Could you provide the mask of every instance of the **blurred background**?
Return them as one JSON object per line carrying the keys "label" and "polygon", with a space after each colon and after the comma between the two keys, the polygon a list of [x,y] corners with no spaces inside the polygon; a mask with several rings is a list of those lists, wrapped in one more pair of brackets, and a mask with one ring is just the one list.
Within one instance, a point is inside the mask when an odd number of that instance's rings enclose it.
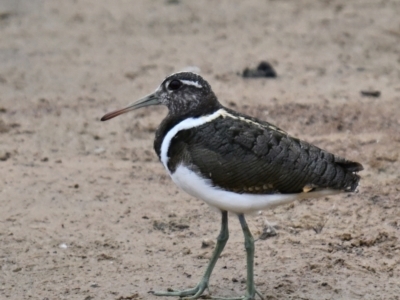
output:
{"label": "blurred background", "polygon": [[[153,91],[168,74],[184,70],[195,70],[209,82],[221,102],[228,107],[273,123],[292,134],[349,159],[361,162],[365,168],[359,193],[351,196],[336,196],[325,199],[307,200],[250,217],[249,223],[255,236],[260,236],[271,223],[278,234],[256,242],[256,284],[267,299],[397,299],[400,294],[400,156],[400,2],[396,0],[367,1],[363,0],[207,1],[163,0],[132,1],[80,0],[59,1],[43,0],[0,0],[0,299],[154,299],[149,290],[191,287],[202,274],[219,227],[219,217],[204,204],[179,191],[168,177],[152,148],[155,129],[168,111],[163,107],[151,107],[128,114],[105,123],[100,122],[101,116]],[[214,295],[231,296],[241,294],[245,288],[245,263],[241,232],[233,215],[230,241],[212,277],[210,290]],[[256,67],[262,61],[268,61],[277,73],[277,78],[242,78],[243,69]]]}

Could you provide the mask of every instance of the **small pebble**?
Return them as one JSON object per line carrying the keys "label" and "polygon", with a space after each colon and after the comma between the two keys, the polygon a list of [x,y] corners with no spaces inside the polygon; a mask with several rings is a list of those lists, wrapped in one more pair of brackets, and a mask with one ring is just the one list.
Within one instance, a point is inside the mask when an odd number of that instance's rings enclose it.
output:
{"label": "small pebble", "polygon": [[100,154],[104,152],[105,152],[105,148],[101,147],[99,147],[95,149],[94,152],[96,154]]}
{"label": "small pebble", "polygon": [[183,247],[182,253],[183,255],[187,255],[191,254],[191,250],[189,248],[185,247],[184,249]]}
{"label": "small pebble", "polygon": [[212,240],[208,239],[204,239],[202,242],[201,248],[207,248],[212,246],[216,243]]}
{"label": "small pebble", "polygon": [[265,240],[271,237],[273,237],[277,235],[277,233],[275,229],[272,225],[267,222],[265,222],[263,229],[263,231],[259,238],[261,240]]}
{"label": "small pebble", "polygon": [[0,152],[0,161],[4,161],[8,160],[11,156],[11,153],[7,152]]}

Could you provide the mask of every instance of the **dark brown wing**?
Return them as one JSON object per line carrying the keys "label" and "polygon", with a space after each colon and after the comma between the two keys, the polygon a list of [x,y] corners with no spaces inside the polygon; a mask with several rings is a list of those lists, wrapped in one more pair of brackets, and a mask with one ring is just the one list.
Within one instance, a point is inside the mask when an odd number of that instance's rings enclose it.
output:
{"label": "dark brown wing", "polygon": [[[218,119],[195,128],[179,132],[172,142],[170,151],[177,151],[182,153],[186,163],[192,163],[203,176],[211,179],[213,184],[224,189],[240,193],[296,193],[311,190],[317,188],[328,188],[349,191],[355,191],[360,178],[355,172],[362,170],[361,164],[343,159],[305,142],[289,136],[284,132],[265,122],[258,126],[255,119],[245,119],[241,114],[241,119],[228,117]],[[180,162],[172,160],[169,162],[171,169]]]}

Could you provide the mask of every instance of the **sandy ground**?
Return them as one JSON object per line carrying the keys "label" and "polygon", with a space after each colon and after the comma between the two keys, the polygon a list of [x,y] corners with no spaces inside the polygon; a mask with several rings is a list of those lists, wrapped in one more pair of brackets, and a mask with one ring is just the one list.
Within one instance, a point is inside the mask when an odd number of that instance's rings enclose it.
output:
{"label": "sandy ground", "polygon": [[[273,123],[294,135],[335,153],[364,164],[359,193],[303,201],[247,217],[254,236],[259,237],[268,221],[276,227],[277,236],[256,242],[255,283],[267,299],[400,299],[400,1],[368,1],[362,0],[302,1],[133,1],[77,0],[73,1],[29,0],[1,0],[0,10],[0,299],[114,299],[157,299],[149,291],[170,288],[188,288],[197,284],[213,248],[201,246],[216,238],[221,217],[205,204],[178,190],[167,175],[152,149],[154,132],[166,112],[164,107],[146,108],[104,123],[99,120],[104,113],[123,106],[155,89],[166,75],[195,65],[210,83],[223,104]],[[242,233],[235,216],[230,215],[231,238],[211,278],[210,294],[224,296],[243,295],[245,288],[245,256]],[[261,59],[269,61],[278,73],[278,79],[244,79],[237,75],[246,67],[255,67]],[[382,92],[380,97],[361,97],[361,90]]]}

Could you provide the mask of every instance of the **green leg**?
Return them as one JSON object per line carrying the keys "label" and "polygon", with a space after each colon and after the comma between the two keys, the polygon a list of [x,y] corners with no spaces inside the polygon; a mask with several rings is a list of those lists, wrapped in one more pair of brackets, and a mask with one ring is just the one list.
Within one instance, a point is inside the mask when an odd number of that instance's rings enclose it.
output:
{"label": "green leg", "polygon": [[245,246],[247,257],[247,281],[246,286],[247,284],[246,292],[245,296],[238,298],[230,298],[230,300],[254,300],[256,294],[262,299],[264,299],[262,295],[256,290],[254,282],[254,249],[255,251],[254,243],[254,239],[251,233],[243,214],[239,214],[238,217],[243,231],[245,242]]}
{"label": "green leg", "polygon": [[187,290],[179,291],[166,291],[154,292],[154,295],[161,296],[168,296],[187,297],[187,299],[196,299],[200,297],[208,286],[210,277],[213,270],[217,261],[225,246],[227,242],[229,237],[228,222],[228,216],[227,211],[222,211],[222,215],[221,228],[219,236],[218,235],[216,246],[206,270],[202,278],[196,287]]}
{"label": "green leg", "polygon": [[245,247],[247,255],[247,284],[246,293],[243,297],[223,298],[216,298],[212,297],[212,299],[227,300],[254,300],[256,294],[262,299],[264,299],[262,295],[256,290],[254,282],[254,239],[249,229],[243,214],[239,214],[238,216],[244,235],[245,243]]}

